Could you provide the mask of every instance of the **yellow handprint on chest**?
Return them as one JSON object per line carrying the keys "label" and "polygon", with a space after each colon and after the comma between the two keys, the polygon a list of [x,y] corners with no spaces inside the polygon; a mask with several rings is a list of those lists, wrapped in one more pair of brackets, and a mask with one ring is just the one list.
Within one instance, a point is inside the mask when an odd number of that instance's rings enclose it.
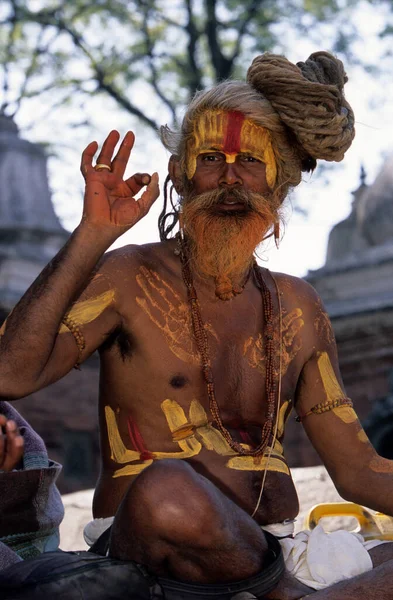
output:
{"label": "yellow handprint on chest", "polygon": [[[281,357],[281,376],[285,374],[291,362],[295,358],[302,346],[301,330],[304,326],[303,314],[301,308],[296,308],[282,317],[282,341],[280,345]],[[244,344],[243,353],[251,367],[255,368],[264,374],[265,368],[266,353],[264,347],[262,334],[260,333],[256,338],[251,336]],[[274,331],[278,334],[280,328],[278,316],[276,316],[274,324]]]}
{"label": "yellow handprint on chest", "polygon": [[[169,285],[158,273],[141,265],[136,278],[137,283],[143,294],[136,297],[136,302],[165,336],[169,348],[178,358],[187,363],[199,364],[200,359],[193,338],[189,305],[176,291],[173,286]],[[211,325],[207,322],[204,328],[217,340],[219,340]]]}

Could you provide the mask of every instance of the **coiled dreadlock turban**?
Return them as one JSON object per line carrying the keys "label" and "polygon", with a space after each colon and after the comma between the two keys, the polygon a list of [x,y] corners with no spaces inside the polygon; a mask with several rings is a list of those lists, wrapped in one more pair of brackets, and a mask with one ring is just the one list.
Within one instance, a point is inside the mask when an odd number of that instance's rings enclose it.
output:
{"label": "coiled dreadlock turban", "polygon": [[[184,117],[180,131],[174,131],[165,126],[160,131],[163,144],[178,159],[185,175],[192,175],[192,153],[195,149],[195,140],[203,120],[216,123],[218,115],[229,113],[241,113],[246,123],[255,125],[265,130],[261,135],[260,152],[266,156],[267,168],[273,156],[275,160],[273,194],[277,202],[282,202],[290,188],[300,184],[302,171],[312,171],[316,166],[318,159],[337,162],[342,160],[355,135],[353,110],[345,99],[343,89],[347,79],[342,62],[329,53],[323,51],[314,53],[304,62],[293,64],[283,56],[267,53],[255,58],[247,72],[247,82],[225,81],[207,91],[198,92],[191,102]],[[208,112],[210,121],[205,119]]]}

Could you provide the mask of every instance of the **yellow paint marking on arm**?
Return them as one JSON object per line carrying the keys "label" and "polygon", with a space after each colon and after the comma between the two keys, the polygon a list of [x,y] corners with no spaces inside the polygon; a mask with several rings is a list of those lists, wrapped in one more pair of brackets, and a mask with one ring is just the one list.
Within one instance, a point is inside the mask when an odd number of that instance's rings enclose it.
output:
{"label": "yellow paint marking on arm", "polygon": [[391,460],[386,459],[378,455],[376,455],[369,463],[369,468],[375,472],[380,473],[393,473],[393,461]]}
{"label": "yellow paint marking on arm", "polygon": [[347,424],[354,423],[358,421],[358,418],[356,413],[353,408],[352,408],[348,406],[340,406],[333,409],[333,413],[340,418],[343,422]]}
{"label": "yellow paint marking on arm", "polygon": [[278,439],[276,439],[273,448],[273,452],[277,455],[281,457],[284,457],[284,451],[283,446]]}
{"label": "yellow paint marking on arm", "polygon": [[358,439],[363,443],[368,443],[370,442],[368,437],[366,433],[362,428],[357,434]]}
{"label": "yellow paint marking on arm", "polygon": [[107,427],[109,444],[111,451],[111,459],[120,464],[128,462],[140,460],[140,453],[126,448],[121,438],[117,425],[115,413],[110,406],[105,406],[105,415]]}
{"label": "yellow paint marking on arm", "polygon": [[[83,325],[91,322],[97,318],[113,301],[115,297],[115,293],[114,290],[109,290],[96,297],[75,303],[68,312],[67,315],[73,319],[77,325]],[[64,333],[69,331],[67,327],[62,323],[59,329],[59,333]]]}
{"label": "yellow paint marking on arm", "polygon": [[[280,407],[278,419],[277,434],[277,438],[281,438],[284,433],[285,426],[287,418],[286,420],[285,418],[286,412],[290,403],[290,400],[286,400],[288,401],[283,402],[282,406]],[[287,419],[289,416],[291,411],[288,412]]]}
{"label": "yellow paint marking on arm", "polygon": [[13,308],[8,315],[7,317],[2,324],[0,328],[0,336],[1,336],[5,333],[7,325],[8,320],[13,312]]}
{"label": "yellow paint marking on arm", "polygon": [[345,395],[338,382],[329,357],[326,352],[322,352],[318,359],[318,366],[321,377],[328,401],[332,401],[337,400],[341,398]]}

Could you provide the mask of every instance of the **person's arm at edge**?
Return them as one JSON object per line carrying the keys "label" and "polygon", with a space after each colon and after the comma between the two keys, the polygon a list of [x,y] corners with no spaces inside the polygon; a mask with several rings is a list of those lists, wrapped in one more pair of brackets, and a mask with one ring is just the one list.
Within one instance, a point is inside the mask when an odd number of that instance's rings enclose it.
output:
{"label": "person's arm at edge", "polygon": [[295,406],[309,439],[320,456],[341,496],[348,501],[357,503],[393,516],[393,462],[379,456],[368,439],[353,408],[345,404],[322,412],[307,414],[321,402],[329,402],[342,399],[345,403],[346,396],[339,369],[336,344],[329,319],[326,314],[322,315],[325,327],[317,329],[315,325],[322,316],[315,313],[324,309],[319,297],[311,287],[306,284],[310,291],[312,310],[308,311],[307,321],[311,324],[313,340],[307,344],[312,349],[310,357],[304,364],[297,387]]}
{"label": "person's arm at edge", "polygon": [[[124,181],[122,179],[134,141],[133,133],[128,133],[113,161],[112,155],[120,134],[111,132],[105,142],[97,161],[106,164],[112,164],[112,171],[96,171],[92,166],[92,160],[97,148],[96,142],[89,144],[82,156],[82,172],[86,180],[83,219],[65,246],[43,271],[13,310],[6,323],[0,346],[0,396],[9,399],[15,399],[28,394],[67,373],[77,361],[78,349],[75,344],[69,345],[70,351],[53,365],[50,358],[55,355],[56,338],[62,319],[71,303],[82,290],[97,263],[107,248],[121,235],[147,213],[158,194],[158,178],[155,173],[140,199],[136,201],[133,197],[146,183],[145,176],[137,174]],[[48,369],[53,371],[48,379]],[[54,378],[53,369],[57,372]]]}

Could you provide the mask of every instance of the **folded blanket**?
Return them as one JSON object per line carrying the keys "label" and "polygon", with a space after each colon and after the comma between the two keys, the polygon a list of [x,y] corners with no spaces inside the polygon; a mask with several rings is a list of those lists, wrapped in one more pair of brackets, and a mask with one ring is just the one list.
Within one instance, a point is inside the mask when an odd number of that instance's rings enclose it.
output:
{"label": "folded blanket", "polygon": [[49,460],[44,442],[25,420],[9,403],[0,401],[0,413],[16,422],[23,437],[25,446],[22,463],[19,468],[7,473],[0,471],[0,570],[18,561],[37,556],[43,552],[54,550],[58,548],[59,540],[59,526],[64,516],[64,510],[60,494],[55,484],[62,466],[53,461]]}

